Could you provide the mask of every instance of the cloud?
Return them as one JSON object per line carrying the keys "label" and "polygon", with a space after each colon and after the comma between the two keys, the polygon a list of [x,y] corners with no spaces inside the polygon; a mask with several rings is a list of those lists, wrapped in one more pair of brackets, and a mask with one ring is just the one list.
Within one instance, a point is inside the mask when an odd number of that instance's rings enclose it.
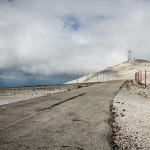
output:
{"label": "cloud", "polygon": [[64,0],[63,2],[60,0],[45,0],[41,1],[37,0],[8,0],[10,1],[2,0],[0,2],[0,50],[0,74],[4,74],[6,72],[12,73],[13,72],[20,73],[25,75],[32,74],[33,72],[39,76],[59,76],[60,72],[68,76],[72,76],[76,74],[83,75],[99,71],[107,67],[112,66],[127,60],[129,46],[130,46],[133,57],[150,60],[149,47],[150,32],[149,28],[150,24],[150,2],[141,0],[125,1],[112,0],[103,1],[93,0],[95,1],[85,0],[80,1],[78,0]]}

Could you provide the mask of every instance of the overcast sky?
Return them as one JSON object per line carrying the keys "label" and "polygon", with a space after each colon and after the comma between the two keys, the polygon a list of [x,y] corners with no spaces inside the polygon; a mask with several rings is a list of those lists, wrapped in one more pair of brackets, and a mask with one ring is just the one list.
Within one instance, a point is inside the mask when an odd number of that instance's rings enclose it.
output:
{"label": "overcast sky", "polygon": [[0,75],[4,77],[5,74],[16,74],[14,73],[29,74],[34,73],[40,76],[58,76],[60,73],[68,75],[78,74],[82,75],[97,72],[108,67],[127,61],[127,56],[129,48],[129,45],[132,53],[132,57],[150,60],[150,0],[0,0]]}

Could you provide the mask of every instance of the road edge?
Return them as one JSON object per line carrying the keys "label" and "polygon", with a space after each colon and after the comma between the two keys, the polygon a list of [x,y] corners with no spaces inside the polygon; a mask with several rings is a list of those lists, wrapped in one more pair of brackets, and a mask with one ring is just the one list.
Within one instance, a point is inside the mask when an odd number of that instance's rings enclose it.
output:
{"label": "road edge", "polygon": [[128,80],[124,81],[122,85],[121,85],[119,89],[116,93],[114,97],[110,102],[109,112],[110,114],[110,119],[109,117],[108,122],[110,130],[110,131],[107,136],[108,140],[108,142],[112,150],[117,150],[119,148],[116,144],[115,142],[115,138],[116,130],[115,132],[113,124],[115,121],[115,119],[117,115],[115,112],[112,111],[114,110],[113,103],[114,99],[119,92],[126,82]]}

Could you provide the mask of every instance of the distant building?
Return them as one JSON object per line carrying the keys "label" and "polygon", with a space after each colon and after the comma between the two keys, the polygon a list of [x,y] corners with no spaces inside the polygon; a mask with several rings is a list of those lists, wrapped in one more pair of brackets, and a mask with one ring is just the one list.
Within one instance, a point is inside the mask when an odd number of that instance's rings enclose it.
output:
{"label": "distant building", "polygon": [[131,53],[130,48],[129,46],[128,58],[128,62],[132,62]]}

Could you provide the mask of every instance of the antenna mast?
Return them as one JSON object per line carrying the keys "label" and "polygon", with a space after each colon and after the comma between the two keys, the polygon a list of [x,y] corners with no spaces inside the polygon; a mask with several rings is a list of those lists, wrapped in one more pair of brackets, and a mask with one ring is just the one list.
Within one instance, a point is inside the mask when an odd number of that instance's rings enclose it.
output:
{"label": "antenna mast", "polygon": [[130,47],[129,45],[128,59],[128,62],[132,62],[131,54]]}

